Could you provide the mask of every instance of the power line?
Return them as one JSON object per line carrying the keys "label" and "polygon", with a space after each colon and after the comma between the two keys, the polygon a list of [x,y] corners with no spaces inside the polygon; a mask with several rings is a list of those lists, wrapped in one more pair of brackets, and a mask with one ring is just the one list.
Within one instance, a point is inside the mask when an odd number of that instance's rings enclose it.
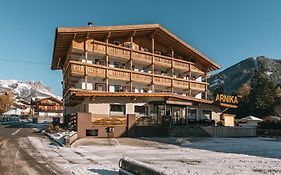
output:
{"label": "power line", "polygon": [[38,62],[27,60],[22,60],[10,59],[0,58],[0,61],[8,62],[21,63],[32,64],[43,65],[48,66],[46,65],[50,66],[50,64],[48,63]]}

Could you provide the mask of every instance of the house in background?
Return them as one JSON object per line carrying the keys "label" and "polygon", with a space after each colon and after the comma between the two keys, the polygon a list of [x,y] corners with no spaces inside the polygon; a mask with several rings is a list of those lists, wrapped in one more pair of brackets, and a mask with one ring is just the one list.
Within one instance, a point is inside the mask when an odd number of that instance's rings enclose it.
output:
{"label": "house in background", "polygon": [[52,122],[55,120],[61,120],[62,122],[62,112],[63,110],[62,101],[53,97],[39,97],[32,100],[32,108],[33,118],[37,120],[39,122],[44,122],[44,121],[48,122]]}
{"label": "house in background", "polygon": [[[235,108],[235,105],[223,103],[215,103],[208,99],[208,72],[220,69],[220,66],[166,29],[158,24],[146,24],[144,25],[104,26],[70,27],[58,27],[56,32],[51,70],[62,70],[63,76],[63,92],[65,123],[72,123],[72,113],[87,113],[88,115],[75,123],[76,130],[79,124],[83,129],[78,129],[82,137],[90,133],[99,137],[106,137],[105,128],[111,128],[115,132],[114,137],[121,136],[125,128],[133,131],[135,136],[142,136],[142,132],[155,137],[158,133],[170,133],[166,130],[187,126],[192,123],[208,121],[220,122],[221,115],[229,108]],[[128,119],[128,115],[136,117]],[[132,125],[136,129],[129,129]]]}

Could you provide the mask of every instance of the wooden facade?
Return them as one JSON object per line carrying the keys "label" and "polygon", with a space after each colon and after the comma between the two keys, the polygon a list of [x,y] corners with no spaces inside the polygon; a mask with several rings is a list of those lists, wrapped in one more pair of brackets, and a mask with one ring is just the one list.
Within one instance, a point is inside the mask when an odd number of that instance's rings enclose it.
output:
{"label": "wooden facade", "polygon": [[[220,68],[217,64],[195,49],[175,36],[165,28],[157,24],[151,24],[147,25],[139,25],[121,26],[99,27],[63,28],[57,28],[56,37],[52,65],[52,69],[62,69],[63,73],[63,96],[66,97],[71,93],[71,89],[112,92],[109,86],[114,86],[115,82],[122,87],[116,91],[119,93],[126,92],[139,93],[170,93],[197,98],[207,99],[208,86],[207,77],[208,72]],[[101,86],[100,90],[97,86]],[[69,99],[65,98],[66,102]]]}

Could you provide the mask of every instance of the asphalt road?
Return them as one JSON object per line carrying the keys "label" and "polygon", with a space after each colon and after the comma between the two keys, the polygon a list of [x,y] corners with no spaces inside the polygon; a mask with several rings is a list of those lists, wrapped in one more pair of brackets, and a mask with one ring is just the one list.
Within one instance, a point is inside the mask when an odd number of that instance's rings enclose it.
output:
{"label": "asphalt road", "polygon": [[30,128],[28,123],[24,122],[16,122],[12,123],[4,125],[0,123],[0,175],[38,175],[36,174],[44,175],[67,174],[64,172],[51,162],[42,156],[33,146],[29,141],[27,137],[29,136],[42,137],[46,137],[40,133],[36,133],[34,129]]}

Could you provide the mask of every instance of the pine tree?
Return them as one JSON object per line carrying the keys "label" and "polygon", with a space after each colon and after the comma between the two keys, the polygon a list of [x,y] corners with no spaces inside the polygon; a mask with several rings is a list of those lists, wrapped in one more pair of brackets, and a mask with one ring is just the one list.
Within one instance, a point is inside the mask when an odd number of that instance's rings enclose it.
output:
{"label": "pine tree", "polygon": [[264,72],[263,68],[259,68],[254,74],[251,80],[250,86],[251,88],[249,95],[249,109],[251,114],[257,116],[262,116],[269,115],[272,110],[274,105],[275,105],[276,94],[275,89],[276,91],[276,86],[270,81],[267,78],[264,74]]}

